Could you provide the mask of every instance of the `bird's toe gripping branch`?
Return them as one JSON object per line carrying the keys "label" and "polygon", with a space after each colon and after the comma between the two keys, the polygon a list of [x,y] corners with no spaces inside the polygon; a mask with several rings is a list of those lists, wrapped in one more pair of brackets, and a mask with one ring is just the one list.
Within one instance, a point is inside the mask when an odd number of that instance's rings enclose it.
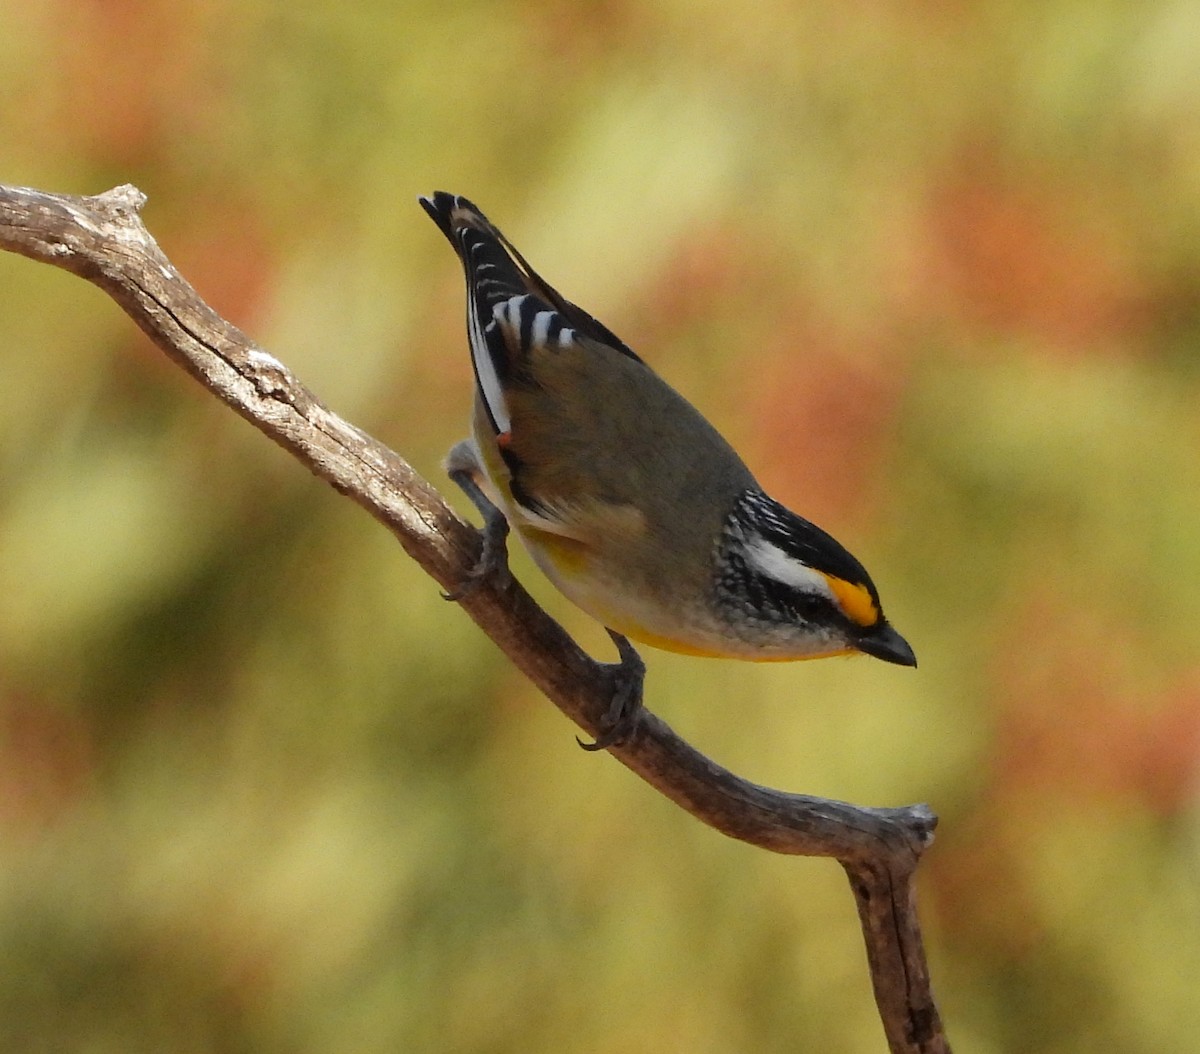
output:
{"label": "bird's toe gripping branch", "polygon": [[609,635],[618,649],[620,662],[604,667],[610,675],[613,693],[602,724],[603,730],[592,744],[576,739],[582,748],[589,751],[598,751],[628,741],[637,729],[643,708],[643,686],[645,674],[645,665],[639,654],[625,636],[608,628]]}

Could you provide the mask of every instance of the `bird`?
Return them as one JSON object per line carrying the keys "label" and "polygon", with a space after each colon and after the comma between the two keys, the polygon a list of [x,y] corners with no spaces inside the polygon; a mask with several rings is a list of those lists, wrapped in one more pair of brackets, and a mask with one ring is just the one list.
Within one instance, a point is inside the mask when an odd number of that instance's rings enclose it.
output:
{"label": "bird", "polygon": [[913,649],[884,617],[877,588],[861,563],[831,535],[767,495],[738,454],[707,420],[606,326],[551,287],[473,203],[464,197],[440,191],[417,200],[457,252],[466,280],[466,327],[475,383],[470,437],[453,446],[444,467],[485,519],[481,556],[460,587],[445,596],[459,600],[491,575],[508,576],[506,538],[511,527],[542,572],[561,593],[605,627],[620,653],[618,685],[596,741],[582,746],[599,750],[631,738],[638,724],[645,667],[631,641],[689,655],[763,661],[795,660],[860,653],[903,666],[917,666]]}

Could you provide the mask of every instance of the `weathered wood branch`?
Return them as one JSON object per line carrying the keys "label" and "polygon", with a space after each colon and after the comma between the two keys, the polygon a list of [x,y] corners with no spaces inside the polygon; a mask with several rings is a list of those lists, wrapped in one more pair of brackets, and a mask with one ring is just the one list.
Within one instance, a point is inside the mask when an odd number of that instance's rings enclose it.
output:
{"label": "weathered wood branch", "polygon": [[[459,584],[478,556],[480,538],[401,457],[330,411],[279,361],[210,309],[160,250],[138,217],[146,197],[128,184],[94,197],[75,197],[0,185],[0,247],[75,273],[107,292],[160,348],[216,396],[390,529],[403,547],[445,590]],[[876,999],[891,1052],[898,1054],[942,1054],[949,1051],[932,993],[916,909],[914,878],[919,858],[932,841],[936,819],[926,806],[879,809],[768,789],[742,779],[699,753],[648,712],[634,738],[609,750],[623,764],[692,815],[725,834],[775,852],[836,858],[847,872],[858,907]],[[501,587],[486,583],[460,600],[461,607],[554,704],[588,733],[597,735],[613,689],[611,669],[590,659],[518,584]]]}

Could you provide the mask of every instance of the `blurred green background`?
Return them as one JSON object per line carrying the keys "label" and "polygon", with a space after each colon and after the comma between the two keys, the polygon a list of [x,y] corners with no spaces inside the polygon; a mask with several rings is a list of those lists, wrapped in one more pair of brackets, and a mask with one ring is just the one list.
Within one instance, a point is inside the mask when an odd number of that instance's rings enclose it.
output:
{"label": "blurred green background", "polygon": [[[144,218],[166,252],[215,307],[287,362],[330,406],[397,448],[440,486],[440,455],[465,432],[469,387],[458,263],[413,199],[441,188],[472,196],[556,286],[611,325],[734,440],[770,492],[835,533],[872,569],[890,616],[921,657],[915,673],[862,659],[764,667],[649,654],[648,703],[702,750],[757,782],[876,805],[930,801],[943,823],[919,878],[938,1000],[958,1052],[1200,1051],[1200,466],[1200,7],[1187,2],[762,2],[740,12],[710,0],[300,3],[277,0],[0,0],[0,181],[84,194],[132,181],[150,196]],[[111,1052],[850,1052],[883,1050],[852,900],[835,863],[774,857],[715,835],[608,760],[578,751],[570,727],[406,558],[388,534],[198,388],[92,286],[26,258],[0,257],[0,1050]],[[595,655],[611,654],[601,631],[555,595],[520,556],[517,572]]]}

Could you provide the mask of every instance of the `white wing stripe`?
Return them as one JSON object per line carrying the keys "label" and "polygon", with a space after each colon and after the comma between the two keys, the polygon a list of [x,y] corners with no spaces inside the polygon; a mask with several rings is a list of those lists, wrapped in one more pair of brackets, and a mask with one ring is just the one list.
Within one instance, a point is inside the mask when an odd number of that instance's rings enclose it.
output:
{"label": "white wing stripe", "polygon": [[[468,297],[468,323],[471,351],[481,396],[499,433],[511,431],[511,418],[503,396],[503,390],[490,353],[485,333],[479,322],[476,300],[473,295]],[[493,320],[487,325],[494,328],[495,324]]]}
{"label": "white wing stripe", "polygon": [[549,332],[550,325],[556,315],[553,311],[539,311],[534,317],[532,328],[532,341],[534,345],[542,345],[546,342]]}

